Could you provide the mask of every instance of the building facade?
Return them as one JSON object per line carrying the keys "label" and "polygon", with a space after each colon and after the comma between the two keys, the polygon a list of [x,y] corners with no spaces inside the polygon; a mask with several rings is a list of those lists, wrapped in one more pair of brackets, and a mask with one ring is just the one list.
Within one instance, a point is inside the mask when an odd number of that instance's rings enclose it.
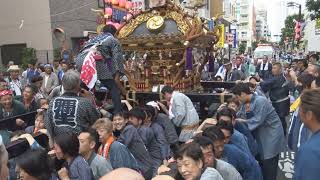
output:
{"label": "building facade", "polygon": [[[63,0],[30,0],[26,1],[14,0],[8,1],[0,1],[0,43],[1,49],[0,64],[6,64],[12,60],[17,64],[21,64],[21,53],[23,48],[34,48],[36,51],[36,55],[39,62],[45,63],[52,62],[55,57],[53,56],[59,56],[59,51],[62,45],[62,42],[57,40],[52,33],[55,28],[61,28],[65,33],[65,39],[72,54],[76,54],[80,50],[81,43],[85,40],[84,31],[96,31],[97,23],[97,16],[91,9],[98,9],[98,1],[86,0],[69,1]],[[54,54],[55,50],[58,54]]]}
{"label": "building facade", "polygon": [[309,19],[311,18],[307,18],[304,30],[304,35],[302,40],[304,41],[305,47],[305,51],[308,52],[320,52],[320,45],[319,47],[320,41],[320,19],[312,20]]}
{"label": "building facade", "polygon": [[26,1],[14,0],[7,0],[5,1],[0,1],[0,45],[1,47],[0,64],[6,65],[9,61],[13,61],[17,64],[21,64],[22,54],[22,50],[27,47],[36,49],[37,55],[39,61],[46,62],[48,58],[52,59],[53,55],[53,47],[51,35],[50,9],[48,0],[30,0]]}
{"label": "building facade", "polygon": [[[71,56],[77,54],[85,40],[86,40],[86,33],[84,32],[91,31],[96,31],[97,25],[97,14],[90,9],[98,9],[98,1],[86,0],[68,1],[62,0],[56,1],[58,0],[49,0],[50,8],[50,12],[51,30],[58,28],[64,29],[66,41],[68,45],[67,49],[71,50]],[[54,49],[60,49],[62,46],[62,42],[60,41],[52,34],[51,36]]]}
{"label": "building facade", "polygon": [[258,11],[257,9],[256,26],[256,37],[258,42],[262,40],[269,41],[271,40],[271,35],[268,24],[267,11],[268,10],[263,9],[259,9]]}
{"label": "building facade", "polygon": [[256,39],[256,16],[254,4],[253,0],[238,0],[237,3],[236,15],[238,24],[237,22],[238,39],[239,43],[241,43],[246,44],[247,50],[251,51],[252,41],[253,43]]}

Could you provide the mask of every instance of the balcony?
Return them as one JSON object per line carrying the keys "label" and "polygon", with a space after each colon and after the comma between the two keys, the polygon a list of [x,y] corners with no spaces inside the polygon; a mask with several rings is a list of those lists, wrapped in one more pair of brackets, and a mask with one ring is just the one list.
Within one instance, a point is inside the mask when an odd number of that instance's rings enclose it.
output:
{"label": "balcony", "polygon": [[240,11],[240,15],[244,15],[248,16],[249,15],[248,11],[249,13],[248,8],[245,9],[241,9]]}
{"label": "balcony", "polygon": [[249,22],[249,18],[248,17],[246,18],[241,18],[239,19],[239,23],[248,23]]}
{"label": "balcony", "polygon": [[239,38],[238,36],[238,41],[249,41],[249,36],[240,36]]}
{"label": "balcony", "polygon": [[237,29],[241,31],[246,31],[250,28],[249,27],[248,25],[241,25],[237,26]]}
{"label": "balcony", "polygon": [[241,2],[240,5],[240,7],[248,7],[250,5],[246,2]]}

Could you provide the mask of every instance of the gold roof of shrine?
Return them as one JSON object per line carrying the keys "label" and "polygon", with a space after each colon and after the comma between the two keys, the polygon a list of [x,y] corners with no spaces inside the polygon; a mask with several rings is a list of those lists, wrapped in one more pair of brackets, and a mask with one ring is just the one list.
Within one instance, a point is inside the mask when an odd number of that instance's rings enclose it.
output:
{"label": "gold roof of shrine", "polygon": [[[172,7],[165,6],[163,7],[149,10],[149,11],[142,12],[131,19],[127,22],[122,27],[118,32],[117,36],[122,44],[141,44],[165,42],[165,43],[176,42],[183,42],[186,38],[187,34],[192,30],[194,23],[201,27],[201,22],[199,18],[192,18],[187,16],[180,8],[176,6]],[[149,21],[157,18],[163,19],[163,26],[153,31],[148,26]]]}

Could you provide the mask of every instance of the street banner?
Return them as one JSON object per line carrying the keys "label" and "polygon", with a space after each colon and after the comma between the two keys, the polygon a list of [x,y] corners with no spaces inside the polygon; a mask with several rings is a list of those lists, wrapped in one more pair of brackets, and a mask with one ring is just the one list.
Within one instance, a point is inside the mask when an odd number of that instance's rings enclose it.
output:
{"label": "street banner", "polygon": [[225,40],[225,29],[224,24],[221,24],[217,26],[219,30],[220,34],[219,40],[217,44],[217,47],[222,48],[224,48]]}
{"label": "street banner", "polygon": [[320,18],[318,18],[316,19],[315,30],[315,35],[320,35]]}
{"label": "street banner", "polygon": [[94,59],[96,52],[96,45],[95,45],[89,49],[89,53],[86,56],[83,63],[81,71],[80,78],[87,86],[90,89],[92,89],[94,86],[97,80],[97,75],[95,57]]}
{"label": "street banner", "polygon": [[231,33],[233,34],[233,48],[236,48],[237,46],[237,33],[236,29],[231,29]]}
{"label": "street banner", "polygon": [[208,23],[208,27],[209,31],[213,31],[214,29],[214,27],[215,25],[213,20],[209,20]]}

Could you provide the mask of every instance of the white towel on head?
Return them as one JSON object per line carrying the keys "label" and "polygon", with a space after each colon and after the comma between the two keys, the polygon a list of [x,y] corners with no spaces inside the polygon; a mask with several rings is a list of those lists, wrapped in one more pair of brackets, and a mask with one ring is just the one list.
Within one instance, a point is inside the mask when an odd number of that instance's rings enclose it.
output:
{"label": "white towel on head", "polygon": [[263,68],[263,61],[260,66],[260,70],[264,70],[267,71],[268,69],[269,63],[267,62]]}
{"label": "white towel on head", "polygon": [[152,101],[149,102],[145,105],[148,105],[158,109],[159,111],[160,109],[160,108],[158,104],[156,103],[158,102]]}

